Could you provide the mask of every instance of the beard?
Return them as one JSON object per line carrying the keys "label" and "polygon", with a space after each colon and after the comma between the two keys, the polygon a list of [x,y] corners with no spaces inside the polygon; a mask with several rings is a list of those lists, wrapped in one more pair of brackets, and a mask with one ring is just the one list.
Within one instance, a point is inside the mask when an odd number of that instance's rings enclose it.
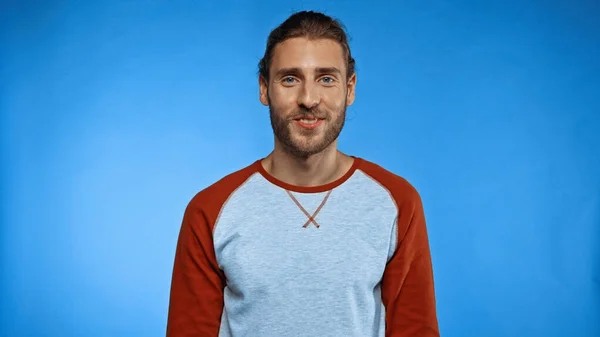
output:
{"label": "beard", "polygon": [[343,107],[340,110],[333,114],[320,109],[306,109],[300,108],[289,116],[296,116],[304,114],[312,114],[319,118],[323,118],[325,123],[325,130],[317,131],[304,129],[300,130],[293,124],[297,122],[289,117],[285,117],[269,104],[270,119],[274,134],[276,138],[283,146],[285,151],[291,155],[298,158],[306,158],[310,156],[321,152],[331,145],[338,137],[344,127],[346,114],[346,105],[344,101]]}

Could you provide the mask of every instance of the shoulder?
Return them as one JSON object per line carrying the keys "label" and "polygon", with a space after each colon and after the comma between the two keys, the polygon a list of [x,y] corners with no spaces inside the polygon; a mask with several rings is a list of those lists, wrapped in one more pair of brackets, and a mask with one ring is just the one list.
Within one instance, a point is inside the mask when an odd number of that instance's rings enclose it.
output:
{"label": "shoulder", "polygon": [[421,202],[421,197],[414,185],[401,175],[392,171],[364,158],[359,158],[360,162],[357,168],[388,192],[394,200],[399,208],[404,205],[420,206]]}
{"label": "shoulder", "polygon": [[247,181],[254,173],[258,172],[257,166],[261,163],[257,160],[251,164],[228,174],[195,194],[187,205],[186,212],[197,210],[201,210],[205,213],[215,216],[233,193]]}

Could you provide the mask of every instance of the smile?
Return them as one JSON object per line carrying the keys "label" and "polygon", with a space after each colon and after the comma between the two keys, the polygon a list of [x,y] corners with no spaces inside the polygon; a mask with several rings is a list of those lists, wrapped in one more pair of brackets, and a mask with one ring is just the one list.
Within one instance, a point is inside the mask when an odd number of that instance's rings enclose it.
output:
{"label": "smile", "polygon": [[308,129],[314,129],[321,125],[324,119],[320,119],[314,118],[312,119],[297,119],[295,120],[296,124],[303,128]]}

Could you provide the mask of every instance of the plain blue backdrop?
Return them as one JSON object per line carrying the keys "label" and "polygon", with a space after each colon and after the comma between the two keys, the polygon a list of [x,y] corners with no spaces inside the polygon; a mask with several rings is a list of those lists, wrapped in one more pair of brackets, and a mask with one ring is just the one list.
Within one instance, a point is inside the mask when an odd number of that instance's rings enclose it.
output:
{"label": "plain blue backdrop", "polygon": [[273,143],[267,109],[259,104],[256,71],[269,31],[297,9],[319,9],[342,20],[348,28],[358,73],[357,101],[348,111],[348,122],[339,142],[342,151],[369,159],[407,178],[421,192],[427,216],[435,274],[440,329],[444,337],[506,337],[510,336],[585,337],[600,336],[600,4],[593,1],[398,1],[394,3],[358,1],[3,1],[1,7],[1,142],[2,146],[1,307],[0,335],[9,337],[34,336],[164,336],[174,250],[184,208],[195,193],[225,175],[269,153]]}

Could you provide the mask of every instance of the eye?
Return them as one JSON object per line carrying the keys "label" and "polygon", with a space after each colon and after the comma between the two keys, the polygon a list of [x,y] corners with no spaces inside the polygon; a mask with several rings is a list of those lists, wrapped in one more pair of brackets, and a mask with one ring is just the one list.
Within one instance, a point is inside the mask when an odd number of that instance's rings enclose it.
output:
{"label": "eye", "polygon": [[291,77],[287,76],[289,77],[284,77],[281,82],[284,84],[292,84],[297,80],[293,77]]}
{"label": "eye", "polygon": [[326,84],[331,84],[335,81],[334,78],[327,76],[323,77],[320,79]]}

